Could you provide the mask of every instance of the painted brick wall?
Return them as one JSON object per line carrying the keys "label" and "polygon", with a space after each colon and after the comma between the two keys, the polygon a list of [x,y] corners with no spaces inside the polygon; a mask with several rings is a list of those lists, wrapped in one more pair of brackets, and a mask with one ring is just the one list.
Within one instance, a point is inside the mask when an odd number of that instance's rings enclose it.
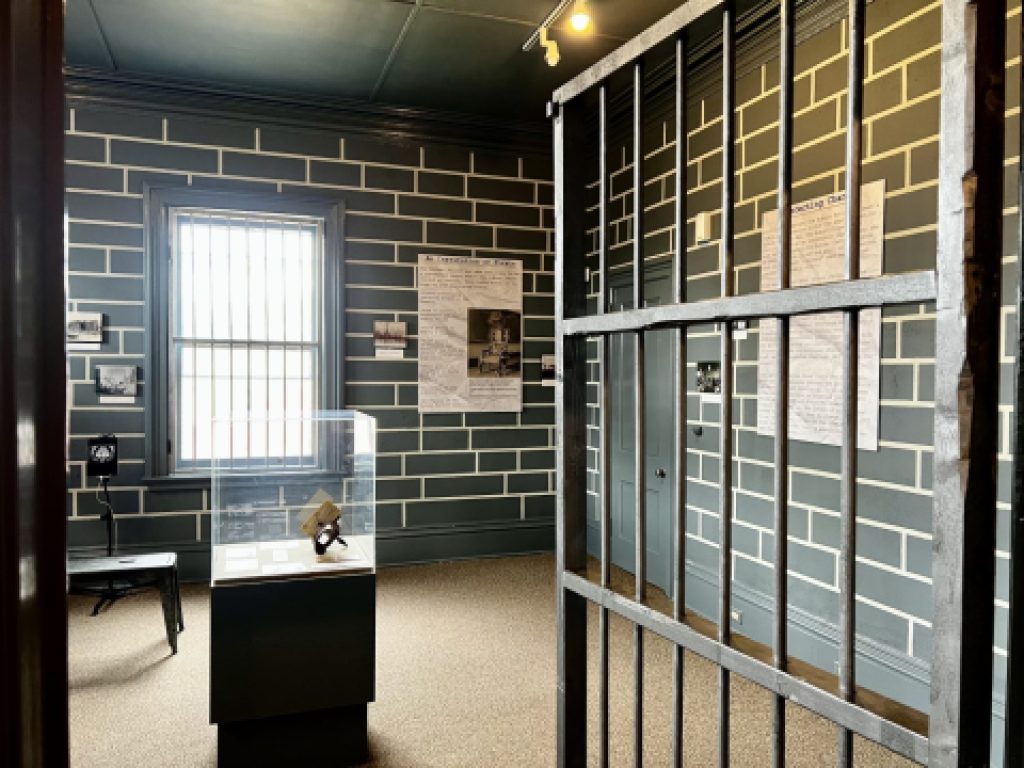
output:
{"label": "painted brick wall", "polygon": [[[209,497],[206,488],[162,488],[145,482],[144,439],[145,371],[143,185],[146,181],[205,188],[332,196],[346,201],[346,275],[345,404],[377,417],[379,558],[385,562],[545,549],[553,545],[553,390],[540,385],[540,355],[553,352],[552,195],[550,155],[519,155],[446,146],[389,143],[331,130],[296,130],[248,118],[210,120],[192,114],[69,103],[66,138],[66,192],[69,248],[67,276],[70,309],[105,313],[107,326],[101,351],[69,354],[71,451],[68,466],[69,537],[72,547],[95,547],[104,541],[95,492],[84,475],[84,448],[87,437],[111,430],[121,438],[122,463],[112,491],[122,547],[178,549],[194,574],[208,567]],[[524,265],[524,409],[522,413],[420,415],[417,410],[417,314],[416,261],[420,252],[519,259]],[[94,368],[101,363],[135,364],[141,369],[142,395],[134,406],[100,406],[93,387]],[[409,322],[411,344],[403,361],[374,359],[371,324],[377,319]]]}
{"label": "painted brick wall", "polygon": [[[859,453],[857,544],[858,682],[918,708],[927,709],[931,634],[931,536],[934,351],[934,305],[923,304],[885,310],[882,324],[879,451]],[[864,137],[864,182],[886,180],[884,272],[888,274],[935,268],[941,7],[937,0],[878,0],[868,5]],[[826,669],[834,669],[838,636],[839,448],[796,441],[791,442],[789,516],[791,651]],[[744,615],[733,631],[770,643],[773,575],[773,439],[756,433],[758,337],[756,323],[734,347],[734,437],[733,602]],[[735,293],[759,290],[762,213],[776,209],[778,81],[778,28],[768,31],[769,48],[755,38],[740,44],[737,93]],[[848,31],[844,19],[817,29],[802,27],[796,52],[794,201],[843,191]],[[693,327],[688,335],[687,594],[693,611],[717,619],[719,405],[700,401],[694,382],[697,361],[718,359],[720,337],[713,326]],[[687,299],[718,297],[721,182],[721,100],[720,53],[706,65],[696,63],[689,82],[687,188]],[[1020,3],[1011,3],[1008,38],[1006,246],[1004,250],[1004,339],[997,601],[995,714],[1001,718],[1005,672],[1008,518],[1014,313],[1017,274],[1013,234],[1015,230]],[[668,92],[651,98],[644,134],[644,256],[650,266],[670,258],[674,243],[674,124]],[[610,263],[613,270],[632,270],[632,142],[625,114],[613,122],[610,150]],[[599,442],[597,401],[590,405],[590,537],[597,542],[597,449]],[[591,264],[597,268],[597,159],[594,151],[591,188]],[[713,241],[698,246],[694,239],[694,218],[705,210],[713,215]],[[597,345],[590,345],[591,377],[597,379]]]}

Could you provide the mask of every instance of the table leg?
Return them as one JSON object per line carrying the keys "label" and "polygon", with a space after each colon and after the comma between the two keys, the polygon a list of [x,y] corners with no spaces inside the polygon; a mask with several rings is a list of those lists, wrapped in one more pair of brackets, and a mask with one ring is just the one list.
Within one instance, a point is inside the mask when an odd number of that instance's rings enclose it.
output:
{"label": "table leg", "polygon": [[177,604],[174,592],[174,577],[170,570],[161,573],[159,577],[159,587],[167,637],[173,655],[177,653],[177,633],[178,627]]}
{"label": "table leg", "polygon": [[185,629],[183,618],[183,613],[181,605],[180,582],[176,565],[173,571],[174,585],[174,590],[177,607],[178,629],[179,633]]}

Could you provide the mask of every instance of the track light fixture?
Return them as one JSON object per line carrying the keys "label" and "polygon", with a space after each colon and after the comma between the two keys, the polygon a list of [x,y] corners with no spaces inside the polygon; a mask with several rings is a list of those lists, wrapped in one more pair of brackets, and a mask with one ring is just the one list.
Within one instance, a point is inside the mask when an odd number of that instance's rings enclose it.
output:
{"label": "track light fixture", "polygon": [[591,25],[591,16],[587,2],[587,0],[576,0],[570,18],[570,24],[572,28],[578,32],[583,32],[589,29]]}
{"label": "track light fixture", "polygon": [[571,5],[571,12],[567,25],[570,30],[577,33],[584,33],[590,31],[593,27],[589,4],[589,0],[560,0],[557,4],[543,21],[534,31],[522,46],[522,51],[530,51],[538,43],[545,48],[544,60],[552,68],[560,62],[560,55],[556,41],[549,39],[548,34],[549,30],[562,16]]}
{"label": "track light fixture", "polygon": [[543,26],[540,30],[540,36],[539,40],[541,45],[545,50],[544,57],[546,63],[551,67],[556,67],[560,60],[560,55],[557,42],[548,38],[548,28]]}

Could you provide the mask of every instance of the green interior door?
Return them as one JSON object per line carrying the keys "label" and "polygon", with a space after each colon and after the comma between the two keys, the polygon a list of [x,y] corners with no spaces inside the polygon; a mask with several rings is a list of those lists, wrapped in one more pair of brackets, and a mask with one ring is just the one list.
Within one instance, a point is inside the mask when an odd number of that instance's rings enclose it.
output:
{"label": "green interior door", "polygon": [[[673,519],[672,504],[674,482],[673,441],[674,403],[673,390],[674,333],[669,330],[647,332],[645,337],[646,415],[647,581],[671,593]],[[630,572],[635,572],[635,414],[633,360],[635,340],[633,334],[616,334],[612,340],[610,372],[611,475],[612,563]],[[650,270],[645,285],[645,297],[648,307],[671,301],[671,269]],[[624,281],[617,283],[613,278],[609,286],[613,309],[632,308],[632,284]],[[592,542],[600,540],[598,536],[587,537]]]}

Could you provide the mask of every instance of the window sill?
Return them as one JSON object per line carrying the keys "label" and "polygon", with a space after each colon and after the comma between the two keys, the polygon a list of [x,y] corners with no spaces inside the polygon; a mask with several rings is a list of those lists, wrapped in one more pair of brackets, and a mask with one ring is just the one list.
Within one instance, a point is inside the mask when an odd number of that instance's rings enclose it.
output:
{"label": "window sill", "polygon": [[209,475],[175,475],[151,476],[147,475],[142,478],[142,483],[152,490],[189,490],[193,489],[204,490],[210,490],[211,483]]}
{"label": "window sill", "polygon": [[[309,470],[274,473],[257,473],[224,478],[225,485],[243,485],[255,482],[265,482],[270,478],[279,485],[305,484],[318,479],[337,479],[341,473],[321,470]],[[211,479],[209,475],[200,475],[179,474],[162,476],[144,476],[141,482],[151,490],[157,491],[166,490],[211,490]]]}

